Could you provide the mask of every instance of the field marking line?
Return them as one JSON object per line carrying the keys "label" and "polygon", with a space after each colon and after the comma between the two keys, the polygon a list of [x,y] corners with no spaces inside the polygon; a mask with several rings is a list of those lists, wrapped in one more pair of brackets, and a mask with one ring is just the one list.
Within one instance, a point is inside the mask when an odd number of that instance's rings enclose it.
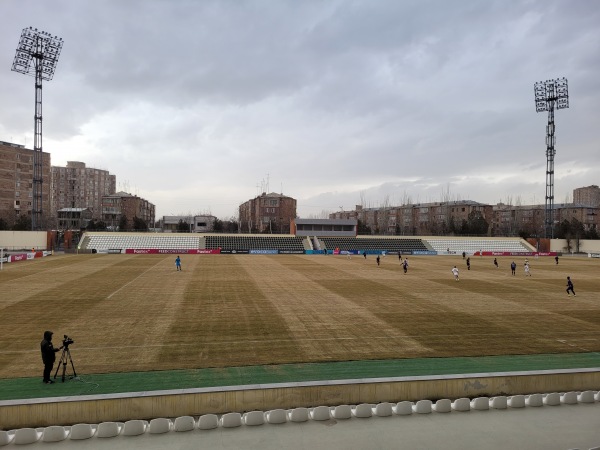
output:
{"label": "field marking line", "polygon": [[[579,345],[573,344],[566,340],[557,339],[557,341],[567,345],[589,353],[596,354],[600,354],[600,352],[595,351],[582,347]],[[588,338],[585,338],[581,339],[576,339],[580,341],[583,340],[597,340],[595,339]]]}
{"label": "field marking line", "polygon": [[[40,274],[45,274],[60,270],[63,270],[70,267],[70,265],[66,265],[62,266],[49,268],[44,269],[37,272],[24,275],[6,281],[6,282],[19,281],[32,277],[38,278]],[[56,260],[46,261],[43,260],[39,262],[46,262],[50,263]],[[82,264],[77,264],[78,267],[81,267]]]}
{"label": "field marking line", "polygon": [[107,295],[106,299],[109,299],[114,295],[135,281],[140,277],[150,270],[157,266],[159,264],[163,262],[165,260],[161,260],[140,274],[132,280],[113,292],[108,296]]}

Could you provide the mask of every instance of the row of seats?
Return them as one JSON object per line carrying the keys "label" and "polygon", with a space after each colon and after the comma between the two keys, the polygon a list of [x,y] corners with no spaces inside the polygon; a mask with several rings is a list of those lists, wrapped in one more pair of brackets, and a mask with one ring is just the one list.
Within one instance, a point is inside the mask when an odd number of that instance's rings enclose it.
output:
{"label": "row of seats", "polygon": [[86,234],[79,247],[81,249],[94,249],[98,251],[105,251],[109,249],[146,249],[150,248],[169,249],[195,249],[202,248],[203,238],[199,236],[180,236],[168,234],[146,234],[133,236],[129,235],[109,234],[111,235],[100,235]]}
{"label": "row of seats", "polygon": [[224,235],[220,236],[208,235],[206,238],[206,249],[215,249],[220,248],[224,249],[247,250],[274,250],[272,249],[295,251],[301,251],[305,250],[303,242],[304,237],[296,236],[279,236],[275,237],[267,236],[246,236],[242,235],[236,236],[232,236]]}
{"label": "row of seats", "polygon": [[405,238],[390,239],[376,238],[344,237],[319,237],[320,240],[329,251],[338,248],[341,250],[363,250],[398,251],[425,251],[429,250],[421,239]]}
{"label": "row of seats", "polygon": [[449,249],[451,253],[460,253],[464,252],[471,253],[477,252],[481,250],[486,251],[528,252],[532,250],[521,240],[516,238],[514,239],[470,239],[466,240],[450,239],[426,239],[427,243],[436,251],[442,253],[446,253]]}
{"label": "row of seats", "polygon": [[31,444],[39,441],[48,442],[56,442],[66,440],[82,440],[94,437],[101,438],[142,435],[147,432],[151,434],[164,434],[172,431],[181,432],[196,430],[208,430],[218,428],[234,428],[242,426],[257,426],[265,424],[282,424],[288,422],[325,421],[330,419],[343,420],[354,418],[401,416],[416,414],[463,412],[478,410],[500,409],[567,405],[600,402],[600,392],[589,390],[581,392],[574,392],[488,397],[449,399],[439,399],[435,403],[430,400],[421,400],[416,402],[406,401],[395,403],[384,402],[377,404],[362,403],[357,405],[319,406],[312,408],[276,409],[268,411],[232,412],[221,415],[207,414],[200,416],[198,420],[191,416],[181,416],[174,419],[158,418],[150,420],[130,420],[126,422],[103,422],[99,424],[78,424],[71,426],[51,426],[44,428],[25,428],[8,431],[0,431],[0,446],[10,444]]}

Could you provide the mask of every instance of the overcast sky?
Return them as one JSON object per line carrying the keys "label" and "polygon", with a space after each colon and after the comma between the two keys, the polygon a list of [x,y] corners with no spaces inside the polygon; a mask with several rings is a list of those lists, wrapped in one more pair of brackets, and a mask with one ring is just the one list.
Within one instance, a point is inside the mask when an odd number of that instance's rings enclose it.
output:
{"label": "overcast sky", "polygon": [[148,0],[0,0],[0,140],[33,147],[34,79],[10,70],[22,28],[33,26],[65,40],[54,78],[43,85],[43,150],[51,154],[52,165],[65,166],[67,161],[83,161],[89,167],[104,169],[117,176],[117,189],[139,195],[156,205],[156,216],[209,212],[221,218],[236,216],[239,204],[267,190],[297,198],[299,217],[321,217],[324,212],[354,209],[356,204],[367,206],[465,199],[494,204],[498,202],[545,203],[547,113],[535,113],[533,85],[536,81],[566,77],[569,83],[570,108],[556,111],[555,204],[572,198],[572,189],[600,182],[600,0],[487,1],[483,0],[246,1]]}

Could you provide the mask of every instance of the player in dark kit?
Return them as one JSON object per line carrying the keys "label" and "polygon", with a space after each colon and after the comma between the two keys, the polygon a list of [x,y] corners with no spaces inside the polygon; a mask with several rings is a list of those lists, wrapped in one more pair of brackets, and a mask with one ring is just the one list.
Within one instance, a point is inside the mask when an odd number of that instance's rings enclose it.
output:
{"label": "player in dark kit", "polygon": [[567,276],[567,287],[566,291],[569,296],[570,296],[570,292],[572,292],[574,297],[576,296],[573,284],[570,278],[570,276]]}
{"label": "player in dark kit", "polygon": [[515,275],[516,271],[516,263],[513,261],[511,264],[511,271],[513,276]]}
{"label": "player in dark kit", "polygon": [[469,271],[471,266],[470,263],[470,257],[467,257],[466,262],[467,268]]}

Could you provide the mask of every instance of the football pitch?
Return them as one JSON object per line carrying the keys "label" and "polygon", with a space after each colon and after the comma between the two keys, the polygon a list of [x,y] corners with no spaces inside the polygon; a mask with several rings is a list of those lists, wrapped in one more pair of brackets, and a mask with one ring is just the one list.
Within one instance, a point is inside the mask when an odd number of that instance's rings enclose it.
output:
{"label": "football pitch", "polygon": [[[247,366],[294,363],[469,356],[600,352],[600,259],[562,257],[557,266],[553,258],[530,258],[531,277],[526,277],[523,268],[525,257],[498,257],[499,269],[490,257],[471,257],[470,272],[461,256],[409,256],[408,274],[404,274],[397,256],[385,256],[378,267],[374,256],[292,255],[182,255],[182,272],[175,271],[174,255],[57,255],[33,261],[6,264],[0,274],[1,297],[0,378],[41,376],[42,366],[39,345],[45,330],[54,330],[54,346],[59,347],[65,334],[76,341],[70,347],[78,373],[102,373]],[[572,277],[578,297],[566,296],[566,276]],[[455,265],[460,269],[460,281],[455,281],[450,269]],[[510,261],[517,262],[516,276],[511,275]]]}

